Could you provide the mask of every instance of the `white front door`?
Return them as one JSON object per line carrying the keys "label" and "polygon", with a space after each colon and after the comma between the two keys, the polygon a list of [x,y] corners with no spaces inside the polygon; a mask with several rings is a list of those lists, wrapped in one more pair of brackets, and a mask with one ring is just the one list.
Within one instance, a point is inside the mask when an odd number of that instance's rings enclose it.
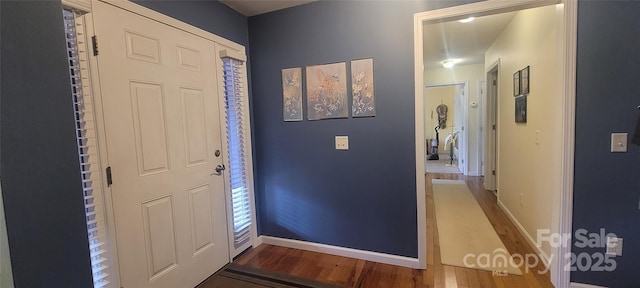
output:
{"label": "white front door", "polygon": [[99,43],[98,61],[105,125],[108,160],[113,176],[112,195],[121,286],[127,288],[152,287],[193,287],[228,263],[229,257],[223,177],[214,170],[223,163],[216,150],[222,150],[215,57],[214,43],[183,31],[101,2],[94,2],[94,24]]}

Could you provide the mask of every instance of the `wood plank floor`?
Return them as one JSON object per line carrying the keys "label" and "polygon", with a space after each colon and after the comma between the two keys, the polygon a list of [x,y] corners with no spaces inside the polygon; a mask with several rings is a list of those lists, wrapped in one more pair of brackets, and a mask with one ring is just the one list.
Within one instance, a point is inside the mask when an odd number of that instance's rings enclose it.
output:
{"label": "wood plank floor", "polygon": [[522,255],[535,254],[524,238],[496,204],[496,196],[491,192],[484,190],[481,177],[469,177],[459,174],[427,174],[426,184],[428,257],[426,270],[420,270],[325,254],[263,244],[246,252],[235,261],[236,264],[253,267],[350,287],[486,287],[502,288],[553,287],[549,279],[549,273],[538,274],[545,269],[541,264],[520,276],[515,275],[497,276],[487,271],[450,266],[441,263],[431,179],[457,179],[465,181],[509,252]]}

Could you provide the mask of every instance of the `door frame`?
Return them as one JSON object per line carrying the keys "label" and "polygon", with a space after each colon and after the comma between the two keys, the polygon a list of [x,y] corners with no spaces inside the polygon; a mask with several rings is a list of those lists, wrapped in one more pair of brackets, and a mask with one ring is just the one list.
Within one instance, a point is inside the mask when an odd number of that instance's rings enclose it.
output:
{"label": "door frame", "polygon": [[478,174],[473,176],[484,176],[485,174],[484,170],[485,160],[485,138],[486,125],[485,121],[486,115],[485,111],[486,95],[487,91],[486,86],[486,78],[482,80],[478,80],[477,99],[477,121],[478,125],[477,130],[477,152],[478,157],[477,168]]}
{"label": "door frame", "polygon": [[[463,130],[458,132],[463,136],[463,149],[461,155],[459,155],[464,161],[463,166],[458,165],[458,168],[463,175],[468,175],[468,146],[468,131],[469,121],[468,117],[469,87],[469,80],[465,81],[458,81],[428,85],[424,85],[425,103],[427,99],[426,90],[432,88],[452,86],[457,86],[462,85],[464,90],[463,101],[462,105],[463,121],[462,126]],[[424,115],[422,120],[424,125],[426,115]],[[424,144],[425,139],[423,139]],[[456,97],[454,94],[454,98]],[[425,167],[426,170],[426,164]]]}
{"label": "door frame", "polygon": [[[560,81],[563,94],[562,153],[561,158],[563,179],[561,184],[562,190],[553,209],[552,232],[572,235],[572,212],[574,167],[575,117],[576,89],[575,85],[576,75],[577,29],[577,11],[578,1],[572,0],[556,0],[552,1],[544,0],[524,0],[520,1],[485,1],[418,13],[414,14],[414,52],[415,100],[416,182],[416,189],[418,220],[418,255],[420,268],[427,268],[426,199],[423,154],[425,150],[424,135],[424,116],[423,89],[424,85],[423,54],[423,25],[429,23],[458,20],[472,16],[476,17],[563,3],[564,23],[560,36],[562,45],[560,66],[563,70]],[[551,282],[557,287],[570,287],[570,272],[563,269],[570,259],[561,256],[554,258],[550,264]],[[566,255],[571,252],[571,247],[566,244],[552,250],[552,254],[559,255]]]}
{"label": "door frame", "polygon": [[[484,111],[485,115],[485,125],[487,129],[485,133],[485,180],[483,184],[484,188],[497,194],[498,188],[498,167],[499,163],[498,159],[499,155],[497,152],[499,148],[499,130],[497,127],[497,123],[499,123],[499,88],[498,90],[499,84],[498,82],[494,87],[486,89],[486,106]],[[498,58],[486,71],[486,76],[487,82],[493,80],[499,82],[500,70],[500,59]],[[496,129],[489,130],[488,127],[491,122],[491,125],[496,125]],[[487,182],[487,177],[488,175],[492,176],[491,181]],[[495,175],[489,174],[492,170],[496,171]],[[495,72],[496,76],[495,79],[490,75]]]}
{"label": "door frame", "polygon": [[[158,12],[129,1],[113,0],[86,0],[93,2],[99,1],[133,13],[142,17],[147,18],[213,42],[216,49],[214,57],[219,58],[217,47],[222,45],[229,53],[246,57],[246,51],[244,46],[221,37]],[[96,116],[96,128],[98,136],[98,153],[102,171],[109,166],[108,155],[106,147],[106,134],[104,118],[104,112],[102,108],[102,97],[97,57],[89,57],[91,83]],[[121,287],[120,269],[116,239],[115,223],[112,190],[103,182],[104,199],[105,205],[104,209],[107,225],[107,243],[111,262],[110,266],[112,274],[111,281],[117,287]],[[249,174],[249,190],[251,202],[252,214],[251,237],[250,242],[254,247],[260,244],[257,234],[252,158],[248,156]],[[231,198],[231,188],[227,185],[230,181],[224,180],[224,186],[226,214],[226,227],[228,235],[233,235],[233,226],[231,214],[232,209]],[[92,10],[84,15],[86,19],[87,38],[95,34]],[[229,262],[233,262],[234,245],[231,237],[228,237],[229,257]],[[228,134],[225,128],[221,126],[221,143],[227,143]],[[249,141],[247,150],[251,153],[253,147]],[[224,154],[223,160],[228,167],[228,158]],[[101,176],[106,180],[106,172],[105,174]],[[219,82],[216,88],[219,93]],[[249,113],[245,113],[246,117],[250,117]],[[225,179],[230,176],[226,172]],[[248,97],[246,88],[244,94]],[[222,111],[219,117],[224,117]],[[217,82],[218,79],[211,79]],[[222,151],[226,151],[225,146]]]}

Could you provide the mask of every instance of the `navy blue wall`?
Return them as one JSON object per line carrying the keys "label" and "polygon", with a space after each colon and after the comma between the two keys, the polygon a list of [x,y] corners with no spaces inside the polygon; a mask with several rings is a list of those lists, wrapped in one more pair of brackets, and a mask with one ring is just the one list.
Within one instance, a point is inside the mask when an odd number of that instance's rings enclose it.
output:
{"label": "navy blue wall", "polygon": [[[579,5],[578,24],[578,51],[575,182],[573,228],[598,232],[600,228],[605,228],[607,233],[614,233],[624,238],[623,257],[616,257],[617,269],[613,272],[572,272],[571,281],[611,287],[640,287],[638,264],[640,253],[640,147],[630,144],[628,153],[610,153],[610,132],[627,132],[633,135],[640,112],[636,107],[640,104],[640,87],[638,83],[640,75],[640,20],[637,16],[640,6],[639,1],[581,1]],[[573,252],[604,253],[604,248],[590,249],[579,249],[574,247]]]}
{"label": "navy blue wall", "polygon": [[92,283],[88,251],[88,246],[74,124],[61,6],[57,1],[8,1],[1,4],[1,55],[2,59],[1,86],[2,101],[1,114],[1,135],[2,143],[0,171],[14,278],[16,287],[90,287]]}
{"label": "navy blue wall", "polygon": [[[264,235],[295,239],[417,258],[417,224],[415,170],[414,81],[413,40],[413,13],[460,4],[452,1],[322,1],[311,4],[249,18],[250,51],[252,62],[253,110],[257,175],[256,190],[258,210],[259,232]],[[353,60],[368,57],[374,58],[375,89],[377,116],[372,118],[357,118],[293,122],[283,122],[282,115],[281,69]],[[335,135],[349,135],[349,151],[335,151],[334,139]]]}

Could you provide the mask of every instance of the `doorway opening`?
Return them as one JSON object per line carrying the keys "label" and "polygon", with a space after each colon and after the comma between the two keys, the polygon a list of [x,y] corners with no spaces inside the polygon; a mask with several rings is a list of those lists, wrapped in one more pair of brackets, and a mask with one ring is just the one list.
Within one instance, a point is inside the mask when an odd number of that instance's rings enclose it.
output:
{"label": "doorway opening", "polygon": [[[535,1],[501,2],[487,1],[420,13],[414,16],[415,45],[416,155],[416,176],[419,222],[419,235],[424,234],[426,209],[423,203],[425,199],[424,156],[426,141],[424,122],[424,88],[427,83],[428,65],[423,32],[426,25],[443,23],[504,13],[515,12],[523,15],[511,23],[522,24],[524,18],[533,19],[520,12],[539,7],[548,6],[546,25],[552,26],[550,34],[541,33],[536,36],[548,36],[547,40],[543,41],[531,38],[518,42],[523,46],[494,45],[492,53],[485,53],[482,76],[488,88],[492,85],[486,77],[491,68],[487,64],[499,60],[497,75],[496,135],[489,137],[489,115],[485,115],[485,153],[492,149],[488,142],[493,137],[496,144],[496,178],[493,183],[501,195],[496,201],[536,251],[544,252],[553,285],[564,287],[569,285],[569,273],[563,270],[566,260],[561,257],[548,257],[566,254],[571,247],[539,247],[533,237],[539,227],[549,227],[552,233],[570,233],[573,168],[573,130],[575,102],[575,86],[570,85],[575,78],[577,3],[569,1],[552,3]],[[514,80],[511,75],[526,68],[527,75],[538,75],[538,83],[528,83],[529,123],[516,123],[513,99],[522,93],[514,95]],[[525,187],[531,191],[517,195],[510,183],[517,179],[533,179],[530,175],[548,170],[532,167],[544,162],[550,167],[558,167],[548,182],[528,183]],[[535,203],[539,191],[553,191],[544,198],[559,205],[547,205],[549,211],[542,213],[531,208],[540,206]],[[543,115],[533,116],[538,111],[543,111],[543,105],[549,105],[545,95],[554,95],[553,126]],[[419,256],[421,265],[426,266],[426,240],[419,237]],[[554,59],[528,55],[526,53],[551,53]],[[540,154],[527,160],[517,161],[519,155]],[[467,105],[485,103],[483,111],[492,105],[486,101],[473,102],[473,98]],[[525,54],[510,53],[503,47],[511,49],[521,48]],[[446,50],[439,52],[448,59],[457,57]],[[544,224],[530,223],[529,219],[544,219]],[[437,34],[428,38],[430,42],[438,41]],[[550,186],[541,190],[537,184],[544,184]],[[531,32],[517,35],[535,36]],[[479,174],[486,174],[488,165]],[[547,48],[536,44],[551,44]],[[542,157],[542,155],[556,155],[557,157]],[[500,33],[513,33],[506,29]],[[485,154],[485,161],[492,156]],[[478,167],[482,167],[482,161],[478,161]],[[539,95],[535,101],[533,94]],[[505,197],[514,193],[515,197]],[[531,27],[540,28],[538,24]]]}
{"label": "doorway opening", "polygon": [[425,87],[425,143],[426,147],[425,160],[425,168],[427,173],[452,173],[457,174],[466,172],[465,162],[467,150],[466,143],[466,135],[463,130],[467,124],[467,116],[465,107],[468,85],[465,81],[458,83],[453,83],[437,85],[430,85]]}

